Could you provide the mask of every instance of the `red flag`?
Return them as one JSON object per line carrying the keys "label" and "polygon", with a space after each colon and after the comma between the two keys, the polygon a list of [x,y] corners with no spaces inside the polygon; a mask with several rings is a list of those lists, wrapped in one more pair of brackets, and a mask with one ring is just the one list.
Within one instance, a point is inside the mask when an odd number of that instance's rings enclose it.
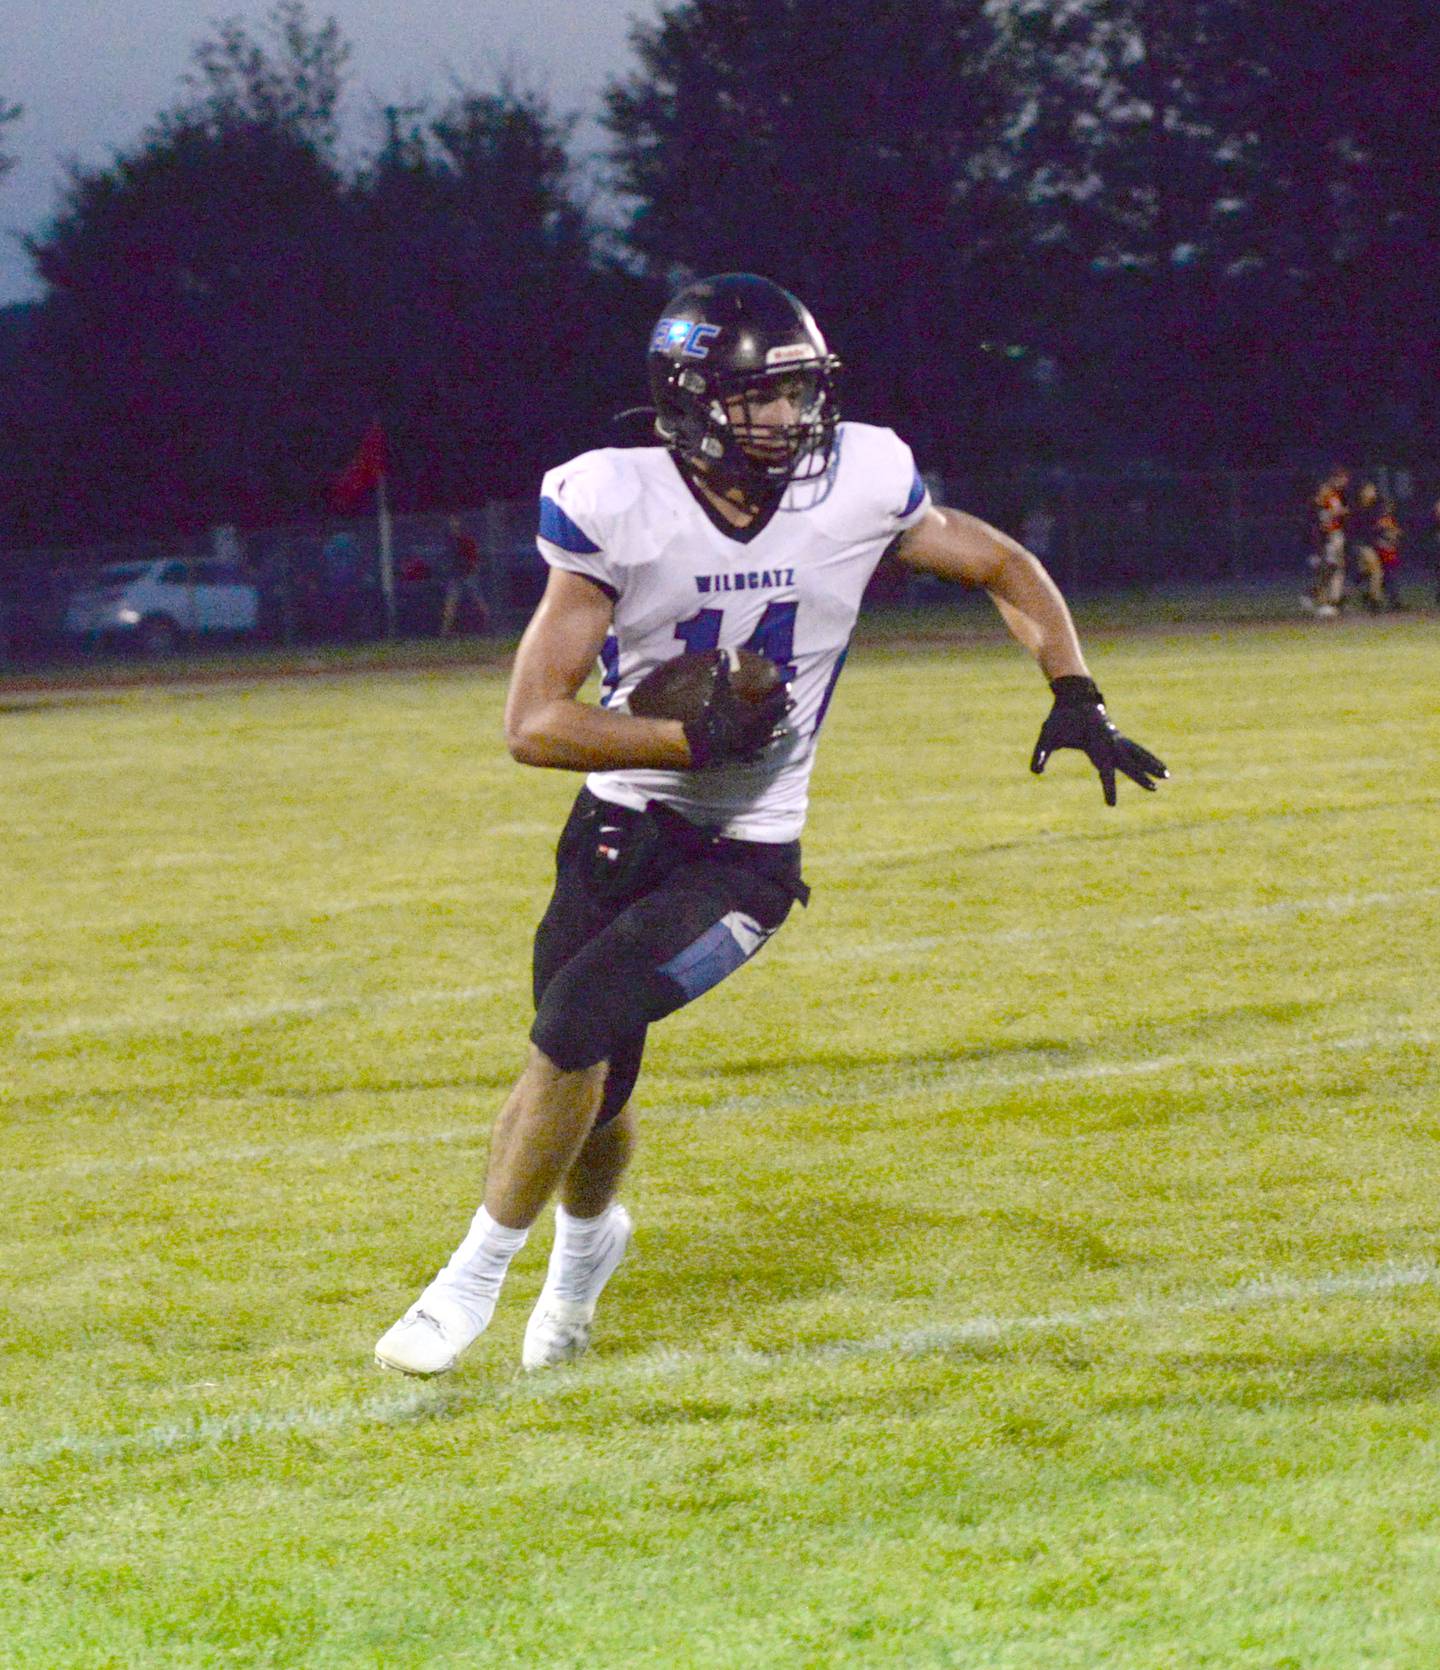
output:
{"label": "red flag", "polygon": [[365,496],[380,484],[386,473],[386,446],[384,432],[377,420],[369,426],[353,458],[331,484],[330,501],[333,510],[342,513],[352,511]]}

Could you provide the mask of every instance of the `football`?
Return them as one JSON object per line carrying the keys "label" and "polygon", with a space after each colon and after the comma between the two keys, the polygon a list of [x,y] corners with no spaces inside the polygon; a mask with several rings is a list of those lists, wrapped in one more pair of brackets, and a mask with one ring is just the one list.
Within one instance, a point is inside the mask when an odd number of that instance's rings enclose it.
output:
{"label": "football", "polygon": [[729,660],[731,685],[740,698],[755,704],[782,682],[778,667],[768,658],[751,650],[713,650],[680,654],[651,670],[630,693],[628,707],[635,716],[678,720],[686,724],[699,718],[709,696],[721,656]]}

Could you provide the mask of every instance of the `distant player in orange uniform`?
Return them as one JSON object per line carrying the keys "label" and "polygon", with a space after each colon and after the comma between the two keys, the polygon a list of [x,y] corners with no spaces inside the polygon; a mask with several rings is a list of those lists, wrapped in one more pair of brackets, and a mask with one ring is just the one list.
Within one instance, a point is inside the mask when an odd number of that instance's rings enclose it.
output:
{"label": "distant player in orange uniform", "polygon": [[1315,577],[1312,588],[1301,601],[1318,616],[1331,617],[1337,614],[1344,595],[1346,555],[1346,528],[1350,513],[1347,493],[1352,475],[1346,466],[1336,465],[1319,485],[1312,500],[1315,526],[1315,547],[1310,561]]}
{"label": "distant player in orange uniform", "polygon": [[1380,513],[1375,520],[1375,557],[1377,561],[1377,572],[1372,588],[1378,596],[1378,606],[1384,610],[1401,610],[1405,608],[1395,587],[1395,571],[1400,565],[1400,519],[1395,512],[1395,506],[1382,494],[1380,498]]}
{"label": "distant player in orange uniform", "polygon": [[1357,570],[1365,588],[1361,596],[1365,607],[1373,613],[1383,606],[1380,587],[1382,572],[1377,547],[1380,536],[1379,527],[1383,506],[1377,485],[1372,481],[1365,481],[1360,484],[1347,528]]}
{"label": "distant player in orange uniform", "polygon": [[1371,612],[1404,608],[1393,586],[1393,572],[1399,562],[1400,526],[1392,504],[1371,481],[1362,485],[1358,497],[1355,533],[1355,545],[1358,564],[1365,581],[1364,604]]}

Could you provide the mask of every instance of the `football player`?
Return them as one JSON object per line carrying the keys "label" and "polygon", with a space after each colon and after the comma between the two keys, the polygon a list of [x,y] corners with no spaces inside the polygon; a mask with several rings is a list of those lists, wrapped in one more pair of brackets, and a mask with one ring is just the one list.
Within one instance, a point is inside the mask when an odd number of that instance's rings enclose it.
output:
{"label": "football player", "polygon": [[1360,488],[1351,529],[1357,564],[1364,582],[1363,604],[1371,612],[1403,608],[1395,591],[1392,574],[1399,561],[1400,526],[1392,504],[1372,481],[1365,481]]}
{"label": "football player", "polygon": [[[547,588],[518,648],[504,717],[509,750],[520,763],[587,774],[557,848],[557,884],[534,941],[535,1018],[528,1061],[494,1124],[482,1206],[448,1263],[375,1347],[381,1364],[418,1376],[447,1371],[489,1322],[508,1266],[549,1197],[558,1193],[555,1235],[544,1285],[525,1332],[522,1365],[533,1370],[573,1359],[587,1347],[597,1297],[627,1251],[632,1222],[615,1197],[635,1139],[630,1102],[649,1028],[747,962],[806,898],[799,844],[816,746],[870,576],[887,550],[910,569],[988,590],[1011,632],[1034,655],[1054,697],[1030,761],[1037,774],[1057,748],[1081,749],[1097,767],[1107,804],[1115,805],[1117,775],[1152,790],[1167,768],[1115,729],[1086,666],[1066,604],[1038,560],[1013,540],[966,513],[932,504],[907,446],[891,429],[839,419],[836,360],[802,302],[761,276],[728,273],[682,289],[655,326],[647,355],[658,445],[591,451],[549,471],[542,484],[538,546],[550,570]],[[740,698],[720,664],[697,718],[636,717],[626,700],[646,674],[683,652],[758,650],[780,667],[784,683],[757,705]],[[598,704],[577,696],[598,659],[603,680]]]}
{"label": "football player", "polygon": [[1346,466],[1337,463],[1317,488],[1312,499],[1315,543],[1310,562],[1315,577],[1311,588],[1302,598],[1303,607],[1323,618],[1334,618],[1343,602],[1346,575],[1347,525],[1350,513],[1347,493],[1352,475]]}

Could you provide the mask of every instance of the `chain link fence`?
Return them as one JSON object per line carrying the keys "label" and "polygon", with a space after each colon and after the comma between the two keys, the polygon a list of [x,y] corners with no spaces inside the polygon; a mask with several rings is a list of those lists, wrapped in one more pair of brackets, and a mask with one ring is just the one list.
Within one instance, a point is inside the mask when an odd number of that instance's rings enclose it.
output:
{"label": "chain link fence", "polygon": [[[182,639],[230,638],[289,645],[434,635],[441,629],[456,526],[472,537],[479,551],[478,603],[468,598],[455,613],[454,630],[512,634],[528,619],[546,579],[534,542],[535,504],[528,500],[492,502],[465,513],[395,517],[391,534],[391,589],[387,597],[377,519],[327,519],[254,530],[218,528],[203,536],[0,552],[0,660],[12,665],[82,657],[125,642],[160,654]],[[1310,502],[1320,472],[1301,468],[1221,472],[1134,471],[1121,475],[1056,468],[1004,474],[949,471],[929,476],[934,498],[974,512],[1019,538],[1039,555],[1067,593],[1161,586],[1194,586],[1304,579],[1310,543]],[[1440,471],[1363,471],[1395,500],[1413,549],[1430,536]],[[945,589],[886,564],[871,589],[871,606],[924,606],[942,601]],[[228,612],[212,582],[244,594],[245,610]],[[163,614],[174,630],[153,630]]]}
{"label": "chain link fence", "polygon": [[[1019,537],[1040,555],[1065,590],[1182,584],[1196,585],[1303,577],[1313,542],[1311,502],[1322,471],[1298,468],[1243,471],[1137,471],[1121,475],[1059,469],[1008,474],[948,474],[943,483],[948,502],[970,510]],[[1419,536],[1430,520],[1440,469],[1422,473],[1381,466],[1357,472],[1357,479],[1374,480]]]}
{"label": "chain link fence", "polygon": [[472,512],[394,517],[390,532],[390,586],[385,583],[380,526],[376,518],[328,519],[249,530],[219,527],[204,535],[0,552],[0,659],[12,664],[80,658],[125,647],[167,653],[178,641],[248,641],[288,646],[436,635],[444,624],[446,591],[455,575],[454,534],[464,532],[480,553],[473,586],[455,600],[452,625],[455,632],[513,633],[528,617],[544,586],[543,565],[535,547],[533,501],[494,501]]}

